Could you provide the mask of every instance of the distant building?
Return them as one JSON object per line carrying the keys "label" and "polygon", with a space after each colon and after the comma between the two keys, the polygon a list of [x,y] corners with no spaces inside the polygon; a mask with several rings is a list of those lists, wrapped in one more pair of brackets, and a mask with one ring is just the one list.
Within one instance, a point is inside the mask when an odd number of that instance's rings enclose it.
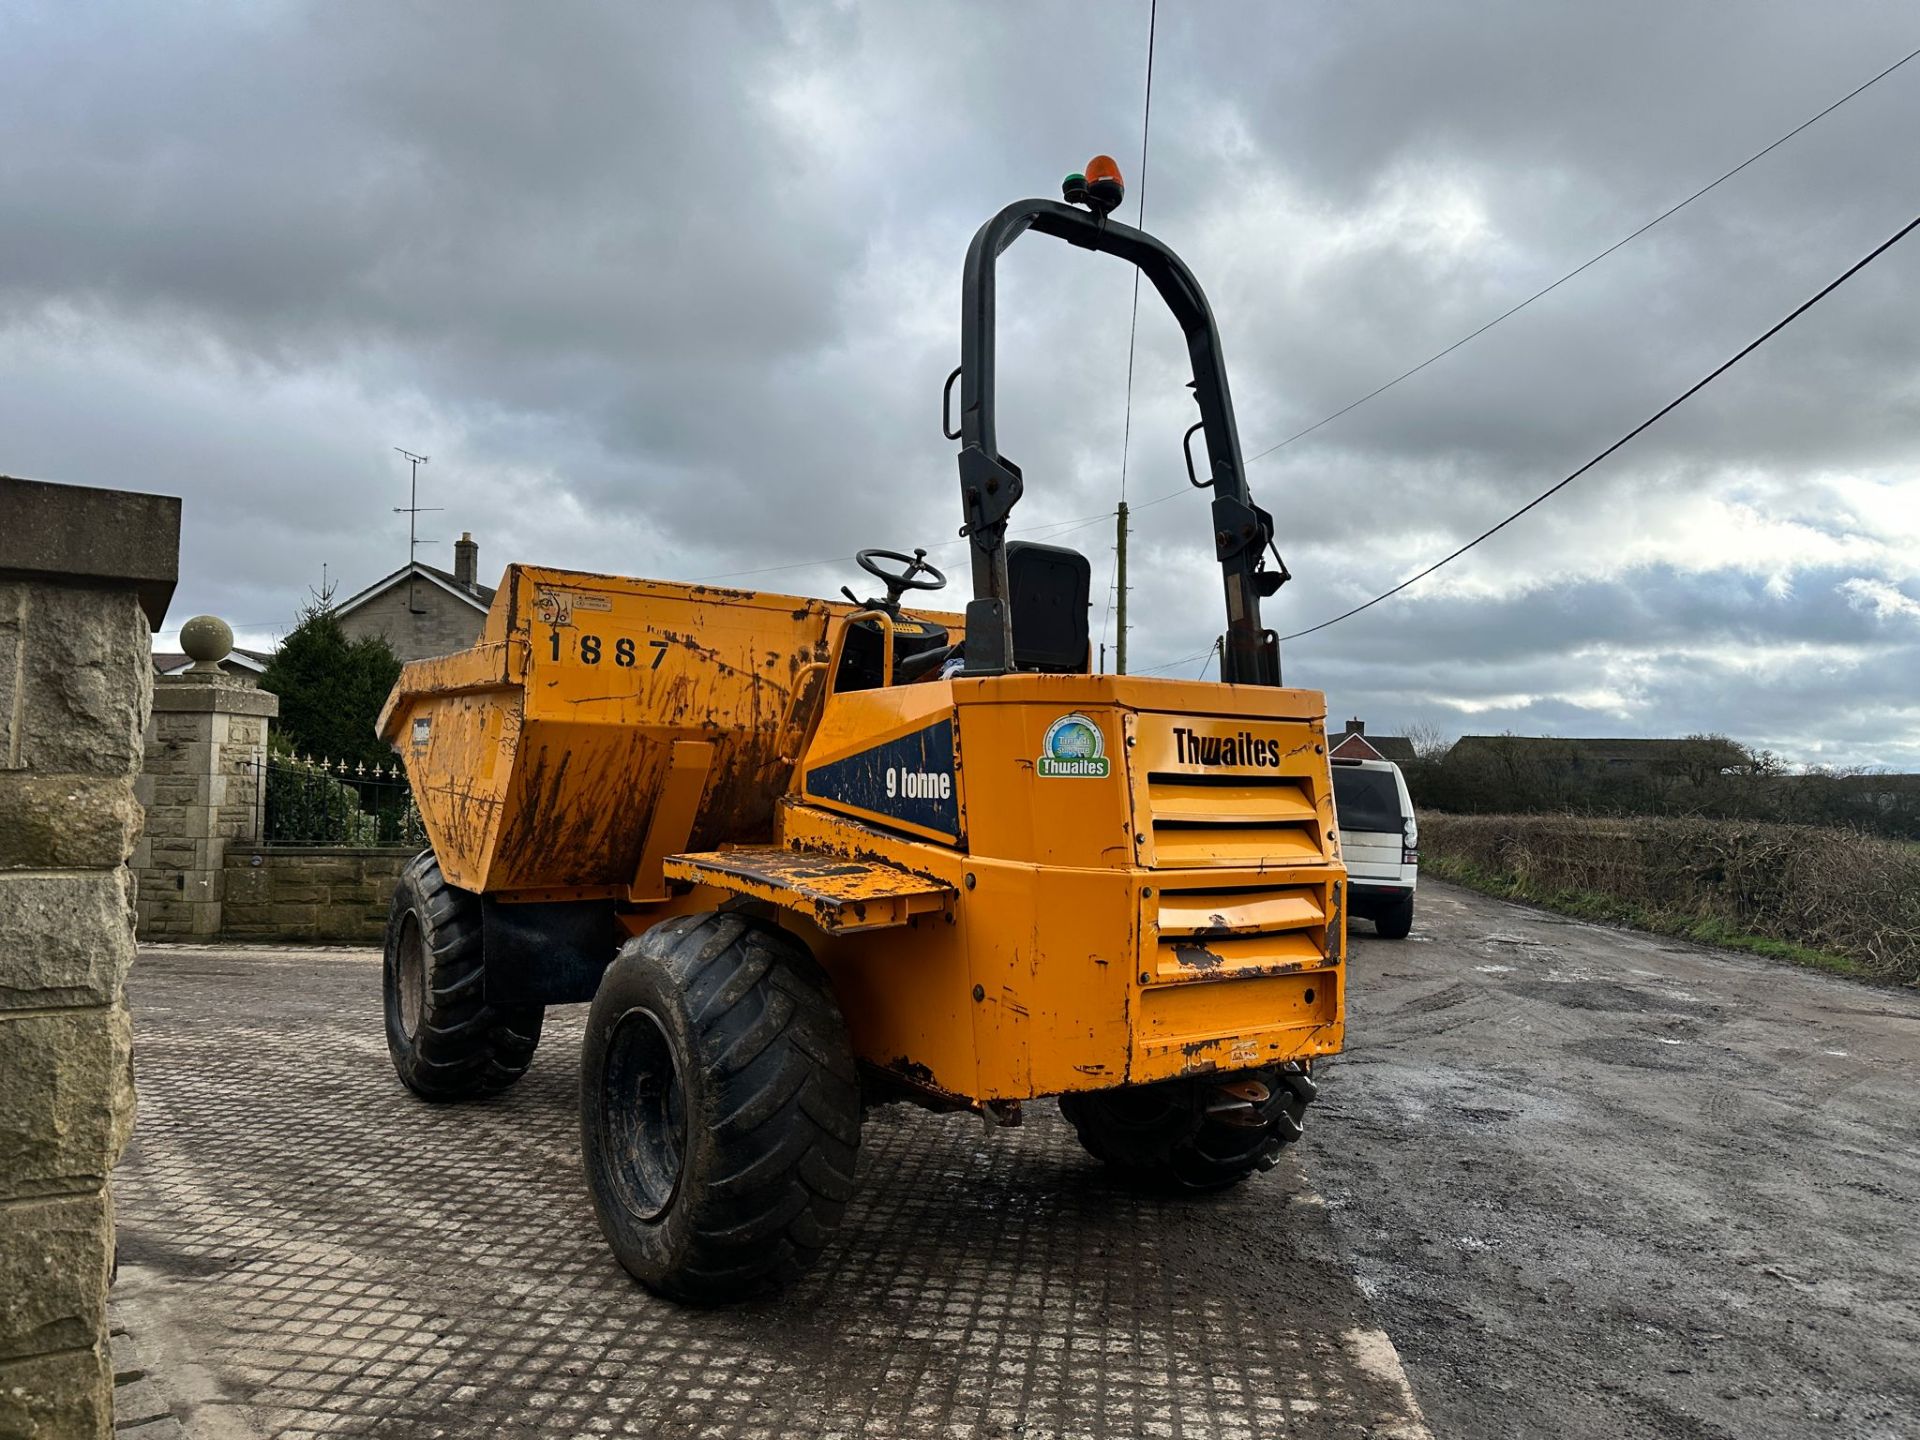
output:
{"label": "distant building", "polygon": [[[231,675],[256,682],[272,657],[270,652],[235,648],[219,662],[220,669]],[[195,663],[191,657],[181,652],[156,652],[150,656],[157,676],[170,676],[183,674]]]}
{"label": "distant building", "polygon": [[452,573],[416,561],[392,573],[335,606],[333,611],[350,639],[374,635],[384,636],[399,659],[407,661],[457,652],[476,644],[496,589],[477,582],[478,546],[468,531],[455,545],[455,569]]}
{"label": "distant building", "polygon": [[1354,760],[1387,760],[1399,764],[1412,763],[1416,757],[1411,739],[1402,736],[1368,735],[1363,720],[1356,718],[1349,720],[1345,731],[1333,737],[1329,749],[1330,758]]}

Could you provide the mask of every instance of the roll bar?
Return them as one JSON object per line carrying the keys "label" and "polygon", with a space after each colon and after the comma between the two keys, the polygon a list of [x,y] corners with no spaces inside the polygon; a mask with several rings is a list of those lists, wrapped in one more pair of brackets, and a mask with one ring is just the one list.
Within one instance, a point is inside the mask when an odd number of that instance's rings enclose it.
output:
{"label": "roll bar", "polygon": [[979,229],[968,248],[963,283],[959,470],[965,527],[971,546],[975,598],[967,605],[967,675],[1000,674],[1012,667],[1011,603],[1004,541],[1008,517],[1024,491],[1020,468],[998,452],[995,419],[996,261],[1001,253],[1028,229],[1118,257],[1139,267],[1175,316],[1186,338],[1212,478],[1196,488],[1211,488],[1215,547],[1223,575],[1227,618],[1220,673],[1226,682],[1280,684],[1278,640],[1260,621],[1260,600],[1275,580],[1274,572],[1260,574],[1261,558],[1271,537],[1271,519],[1251,501],[1244,478],[1241,451],[1217,328],[1203,291],[1183,261],[1161,241],[1140,230],[1059,202],[1032,198],[1007,206]]}

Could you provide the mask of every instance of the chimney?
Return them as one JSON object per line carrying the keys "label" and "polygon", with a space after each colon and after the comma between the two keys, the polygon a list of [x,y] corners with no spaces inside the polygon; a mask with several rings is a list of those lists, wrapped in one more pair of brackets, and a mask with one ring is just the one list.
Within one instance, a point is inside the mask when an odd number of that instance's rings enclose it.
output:
{"label": "chimney", "polygon": [[455,564],[455,579],[462,585],[470,589],[476,588],[478,546],[469,532],[464,532],[454,546]]}
{"label": "chimney", "polygon": [[1347,733],[1364,735],[1365,731],[1364,721],[1356,717],[1349,721],[1347,729]]}

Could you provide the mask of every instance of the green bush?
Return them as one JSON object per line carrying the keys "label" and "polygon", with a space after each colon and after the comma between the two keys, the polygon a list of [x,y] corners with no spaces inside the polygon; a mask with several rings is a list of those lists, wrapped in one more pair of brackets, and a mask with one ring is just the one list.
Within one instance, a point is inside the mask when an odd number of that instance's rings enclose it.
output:
{"label": "green bush", "polygon": [[380,816],[363,812],[357,790],[315,766],[277,759],[268,766],[266,792],[266,831],[269,844],[372,846],[380,843]]}
{"label": "green bush", "polygon": [[375,735],[375,721],[402,668],[387,641],[379,636],[350,639],[325,601],[306,607],[296,628],[282,640],[260,681],[260,688],[281,697],[280,714],[273,731],[277,741],[292,751],[370,766],[392,763],[390,748]]}
{"label": "green bush", "polygon": [[1600,816],[1652,815],[1847,827],[1897,839],[1920,841],[1920,775],[1814,767],[1794,774],[1780,756],[1716,734],[1697,734],[1671,740],[1623,742],[1644,750],[1620,754],[1621,742],[1514,735],[1479,736],[1448,746],[1436,733],[1411,726],[1416,756],[1401,763],[1413,800],[1421,810],[1493,815],[1577,813]]}
{"label": "green bush", "polygon": [[429,843],[423,820],[413,798],[410,793],[400,814],[397,837],[398,843],[411,850],[421,850],[427,848]]}

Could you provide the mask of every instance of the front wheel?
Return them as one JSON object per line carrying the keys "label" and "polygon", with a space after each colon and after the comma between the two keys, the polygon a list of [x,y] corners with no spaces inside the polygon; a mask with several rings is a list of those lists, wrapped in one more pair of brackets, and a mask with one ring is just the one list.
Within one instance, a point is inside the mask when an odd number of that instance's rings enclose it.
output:
{"label": "front wheel", "polygon": [[495,1094],[516,1082],[530,1065],[540,1037],[545,1010],[539,1005],[499,1006],[486,1002],[480,898],[448,884],[430,850],[409,862],[396,886],[386,933],[383,972],[385,1027],[392,1061],[401,1080],[417,1094],[432,1101],[453,1101]]}
{"label": "front wheel", "polygon": [[1304,1065],[1291,1063],[1285,1066],[1060,1096],[1059,1105],[1085,1150],[1129,1182],[1153,1188],[1198,1191],[1221,1190],[1275,1164],[1284,1146],[1302,1137],[1305,1108],[1317,1091]]}
{"label": "front wheel", "polygon": [[622,1265],[650,1290],[684,1302],[715,1303],[743,1298],[796,1277],[824,1248],[852,1193],[860,1130],[860,1098],[850,1041],[825,976],[801,943],[781,930],[738,915],[710,913],[667,920],[625,945],[600,982],[588,1019],[581,1069],[582,1145],[593,1203],[604,1234]]}

